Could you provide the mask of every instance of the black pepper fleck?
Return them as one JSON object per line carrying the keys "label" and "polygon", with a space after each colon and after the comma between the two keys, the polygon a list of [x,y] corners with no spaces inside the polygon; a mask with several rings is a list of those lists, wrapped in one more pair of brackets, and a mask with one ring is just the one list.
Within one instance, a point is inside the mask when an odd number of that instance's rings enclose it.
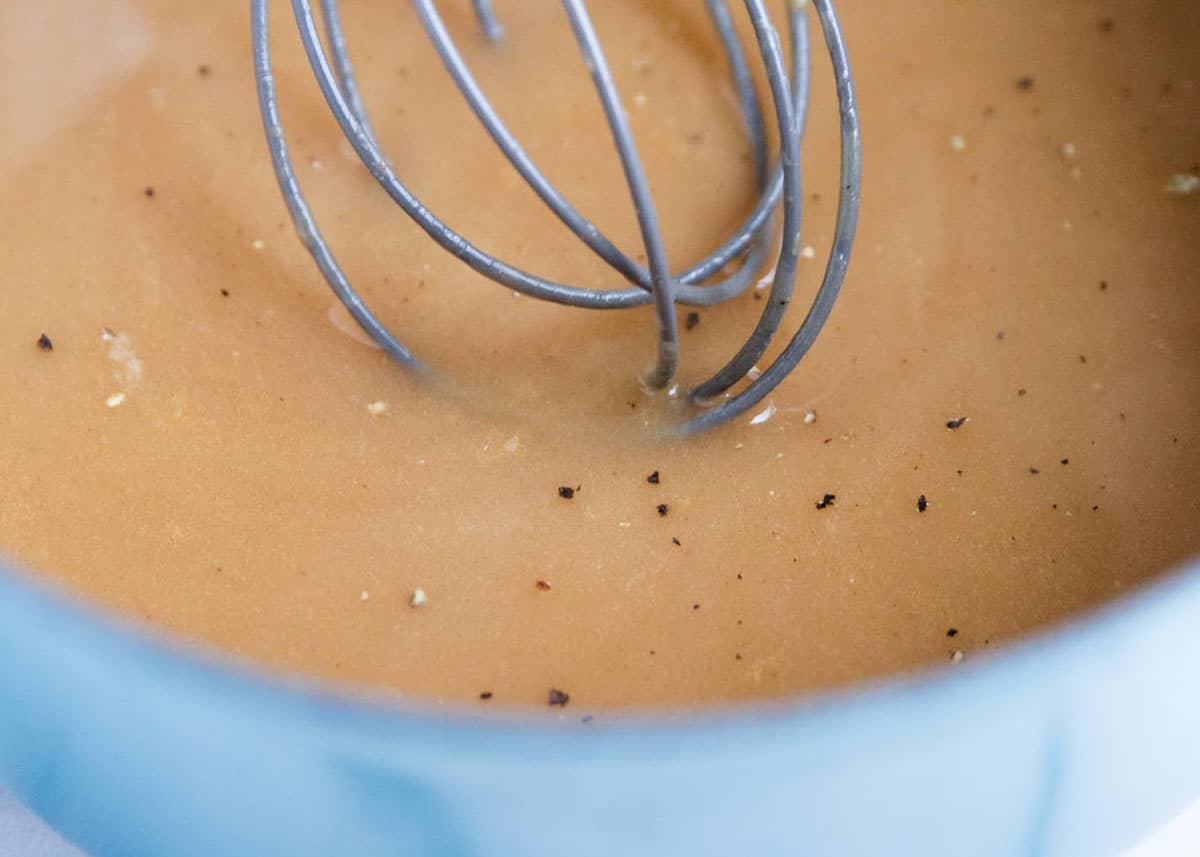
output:
{"label": "black pepper fleck", "polygon": [[557,490],[558,494],[561,498],[569,500],[574,498],[575,489],[568,486],[559,486]]}
{"label": "black pepper fleck", "polygon": [[701,605],[699,603],[695,603],[692,607],[693,610],[699,610]]}
{"label": "black pepper fleck", "polygon": [[228,297],[230,296],[230,292],[227,288],[224,288],[220,289],[220,294],[224,297]]}
{"label": "black pepper fleck", "polygon": [[966,423],[969,419],[969,417],[964,416],[958,418],[952,419],[946,422],[946,427],[951,430],[956,430]]}
{"label": "black pepper fleck", "polygon": [[1069,464],[1069,458],[1064,458],[1060,460],[1060,464],[1065,465]]}
{"label": "black pepper fleck", "polygon": [[951,627],[946,631],[946,636],[952,638],[957,636],[958,632],[956,628]]}
{"label": "black pepper fleck", "polygon": [[836,497],[834,494],[826,493],[815,505],[818,510],[824,509],[834,504]]}
{"label": "black pepper fleck", "polygon": [[1115,23],[1113,19],[1107,17],[1102,19],[1098,23],[1098,28],[1101,33],[1107,34],[1112,32],[1115,28]]}
{"label": "black pepper fleck", "polygon": [[1038,468],[1032,466],[1028,468],[1030,474],[1035,475],[1041,474]]}
{"label": "black pepper fleck", "polygon": [[207,77],[211,74],[211,70],[209,66],[205,64],[202,64],[197,67],[197,74],[202,77]]}
{"label": "black pepper fleck", "polygon": [[1017,392],[1018,396],[1024,396],[1027,394],[1027,390],[1024,388],[1019,388]]}
{"label": "black pepper fleck", "polygon": [[152,187],[148,186],[144,190],[144,195],[148,198],[154,198],[156,194],[156,190]]}
{"label": "black pepper fleck", "polygon": [[1034,78],[1030,76],[1023,76],[1016,79],[1016,88],[1020,91],[1029,91],[1033,89],[1034,85]]}
{"label": "black pepper fleck", "polygon": [[548,705],[551,706],[565,707],[570,699],[569,694],[560,690],[555,688],[551,688],[548,693]]}
{"label": "black pepper fleck", "polygon": [[688,312],[685,318],[685,329],[689,331],[693,330],[700,322],[701,318],[699,313],[695,311]]}
{"label": "black pepper fleck", "polygon": [[666,503],[656,505],[656,510],[660,516],[666,516],[668,513],[668,507]]}
{"label": "black pepper fleck", "polygon": [[1085,355],[1080,354],[1078,356],[1079,361],[1082,365],[1087,363],[1087,359]]}
{"label": "black pepper fleck", "polygon": [[1101,280],[1099,283],[1099,290],[1104,291],[1108,290],[1108,282],[1105,280]]}
{"label": "black pepper fleck", "polygon": [[535,588],[541,591],[548,591],[552,589],[551,584],[547,581],[543,579],[538,579],[535,584]]}
{"label": "black pepper fleck", "polygon": [[660,475],[658,470],[654,470],[646,479],[647,483],[652,484],[660,484]]}
{"label": "black pepper fleck", "polygon": [[492,691],[484,691],[479,694],[479,698],[484,701],[492,699],[493,695]]}
{"label": "black pepper fleck", "polygon": [[49,351],[53,350],[53,344],[51,339],[43,332],[39,337],[36,342],[38,348],[44,351]]}
{"label": "black pepper fleck", "polygon": [[672,543],[677,546],[681,546],[681,544],[680,540],[676,537],[672,537]]}
{"label": "black pepper fleck", "polygon": [[922,513],[925,512],[928,507],[928,502],[926,496],[922,493],[917,500],[917,505],[918,511]]}

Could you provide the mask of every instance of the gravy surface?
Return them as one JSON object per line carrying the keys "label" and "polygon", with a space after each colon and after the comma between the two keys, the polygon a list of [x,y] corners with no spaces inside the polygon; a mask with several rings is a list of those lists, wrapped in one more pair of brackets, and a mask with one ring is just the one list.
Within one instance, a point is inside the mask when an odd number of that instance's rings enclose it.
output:
{"label": "gravy surface", "polygon": [[[844,294],[816,348],[772,397],[773,415],[678,442],[654,437],[673,405],[640,393],[635,378],[654,353],[651,310],[604,314],[541,304],[483,280],[432,244],[380,191],[349,151],[315,88],[285,4],[273,4],[273,42],[284,122],[301,181],[340,262],[381,318],[455,389],[426,388],[359,340],[294,235],[270,170],[254,95],[246,4],[183,4],[159,0],[18,0],[0,7],[0,235],[0,361],[0,545],[22,563],[111,608],[278,668],[480,706],[545,706],[550,687],[567,692],[572,716],[605,706],[691,706],[784,696],[974,655],[1116,596],[1200,550],[1200,195],[1180,194],[1200,168],[1200,22],[1190,2],[839,3],[858,83],[866,161],[861,229]],[[346,2],[343,21],[376,131],[402,180],[459,231],[518,265],[574,283],[621,285],[523,186],[462,103],[405,3]],[[753,179],[735,104],[701,3],[610,1],[590,5],[640,143],[675,270],[721,241],[750,207]],[[467,3],[442,3],[448,25],[500,113],[567,197],[633,255],[639,233],[602,116],[558,4],[495,2],[508,36],[497,51],[476,34]],[[814,25],[814,94],[805,147],[805,244],[789,336],[820,279],[837,201],[837,122],[827,61]],[[762,308],[751,291],[682,332],[682,383],[698,383],[733,353]]]}

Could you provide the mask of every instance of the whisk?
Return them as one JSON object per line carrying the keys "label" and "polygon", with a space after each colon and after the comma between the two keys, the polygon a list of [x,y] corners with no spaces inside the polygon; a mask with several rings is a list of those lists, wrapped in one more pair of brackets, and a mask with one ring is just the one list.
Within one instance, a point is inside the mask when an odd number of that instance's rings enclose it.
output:
{"label": "whisk", "polygon": [[[322,43],[311,0],[290,0],[301,39],[320,90],[350,145],[384,191],[439,245],[485,277],[522,294],[568,306],[598,309],[620,309],[653,304],[657,331],[657,357],[641,378],[644,388],[657,391],[671,385],[680,357],[676,305],[711,306],[737,297],[753,282],[768,253],[775,211],[782,207],[782,236],[770,291],[754,330],[722,368],[686,395],[699,409],[676,428],[685,434],[730,421],[764,399],[796,366],[812,346],[827,319],[845,279],[857,223],[861,172],[861,141],[852,79],[845,44],[832,0],[812,0],[832,65],[840,111],[841,175],[834,238],[820,287],[799,329],[770,365],[735,395],[728,392],[753,369],[777,333],[793,294],[800,248],[802,197],[799,158],[808,100],[809,62],[807,0],[785,0],[791,53],[790,71],[785,65],[781,41],[762,0],[743,0],[764,68],[778,133],[778,156],[771,165],[764,111],[729,8],[723,0],[706,0],[706,8],[724,53],[751,148],[758,198],[754,208],[728,240],[682,273],[670,273],[656,212],[628,121],[584,0],[562,0],[562,5],[606,116],[633,203],[648,264],[644,267],[623,252],[561,194],[539,169],[492,106],[463,59],[432,0],[411,0],[418,18],[451,78],[497,146],[533,191],[582,242],[630,284],[622,289],[599,289],[555,282],[525,271],[479,249],[436,216],[399,180],[378,144],[357,86],[342,30],[337,0],[318,0],[327,49]],[[252,40],[258,96],[274,171],[296,229],[328,285],[365,332],[399,363],[420,374],[428,370],[365,305],[334,257],[305,200],[290,159],[278,111],[268,35],[268,0],[252,0]],[[484,37],[496,43],[504,35],[489,0],[471,0]],[[734,271],[719,277],[731,262]]]}

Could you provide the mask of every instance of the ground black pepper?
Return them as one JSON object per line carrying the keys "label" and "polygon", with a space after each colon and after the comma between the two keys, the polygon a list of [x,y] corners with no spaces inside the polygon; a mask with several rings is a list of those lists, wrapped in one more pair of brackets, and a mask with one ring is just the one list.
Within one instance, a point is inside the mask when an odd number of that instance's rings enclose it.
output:
{"label": "ground black pepper", "polygon": [[479,694],[479,698],[484,701],[492,699],[493,695],[492,691],[484,691]]}
{"label": "ground black pepper", "polygon": [[228,297],[230,296],[230,292],[227,288],[224,288],[220,289],[220,294],[224,297]]}
{"label": "ground black pepper", "polygon": [[50,338],[43,332],[39,337],[36,342],[37,347],[44,351],[49,351],[53,350],[53,344]]}
{"label": "ground black pepper", "polygon": [[685,318],[685,328],[688,332],[695,328],[700,322],[701,318],[699,312],[691,311],[693,312],[688,312]]}
{"label": "ground black pepper", "polygon": [[573,499],[576,489],[566,486],[559,486],[557,490],[560,497],[568,500]]}
{"label": "ground black pepper", "polygon": [[555,688],[551,688],[548,693],[548,705],[551,706],[565,707],[569,701],[570,697],[567,693]]}
{"label": "ground black pepper", "polygon": [[1034,85],[1034,78],[1030,76],[1023,76],[1016,79],[1016,88],[1021,91],[1029,91],[1033,89]]}
{"label": "ground black pepper", "polygon": [[834,504],[837,495],[826,493],[815,505],[818,510],[824,509]]}
{"label": "ground black pepper", "polygon": [[660,484],[660,475],[658,470],[654,470],[647,478],[646,481],[650,484]]}
{"label": "ground black pepper", "polygon": [[918,511],[922,513],[926,511],[928,504],[926,496],[922,493],[917,500],[917,505]]}
{"label": "ground black pepper", "polygon": [[681,546],[681,541],[677,538],[679,537],[672,537],[672,541],[674,545],[679,546]]}
{"label": "ground black pepper", "polygon": [[543,591],[548,591],[552,589],[551,584],[547,581],[543,579],[538,579],[535,584],[536,589]]}
{"label": "ground black pepper", "polygon": [[1029,467],[1029,473],[1033,475],[1037,475],[1041,472],[1038,468],[1034,467],[1030,466],[1032,467]]}
{"label": "ground black pepper", "polygon": [[666,516],[668,513],[668,507],[666,503],[656,505],[656,510],[660,516]]}
{"label": "ground black pepper", "polygon": [[966,423],[969,419],[969,417],[964,416],[958,418],[952,419],[946,422],[946,427],[951,430],[956,430]]}
{"label": "ground black pepper", "polygon": [[148,186],[144,190],[144,195],[148,198],[154,198],[156,194],[155,188]]}
{"label": "ground black pepper", "polygon": [[956,628],[951,627],[946,631],[946,636],[952,638],[958,635],[958,631]]}

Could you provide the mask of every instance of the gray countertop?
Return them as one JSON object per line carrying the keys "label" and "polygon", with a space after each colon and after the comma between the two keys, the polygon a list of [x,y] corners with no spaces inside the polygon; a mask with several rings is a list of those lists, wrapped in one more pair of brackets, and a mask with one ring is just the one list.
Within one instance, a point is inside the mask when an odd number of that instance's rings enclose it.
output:
{"label": "gray countertop", "polygon": [[83,852],[68,843],[50,828],[39,818],[28,810],[8,792],[0,787],[0,854],[24,857],[86,857]]}

